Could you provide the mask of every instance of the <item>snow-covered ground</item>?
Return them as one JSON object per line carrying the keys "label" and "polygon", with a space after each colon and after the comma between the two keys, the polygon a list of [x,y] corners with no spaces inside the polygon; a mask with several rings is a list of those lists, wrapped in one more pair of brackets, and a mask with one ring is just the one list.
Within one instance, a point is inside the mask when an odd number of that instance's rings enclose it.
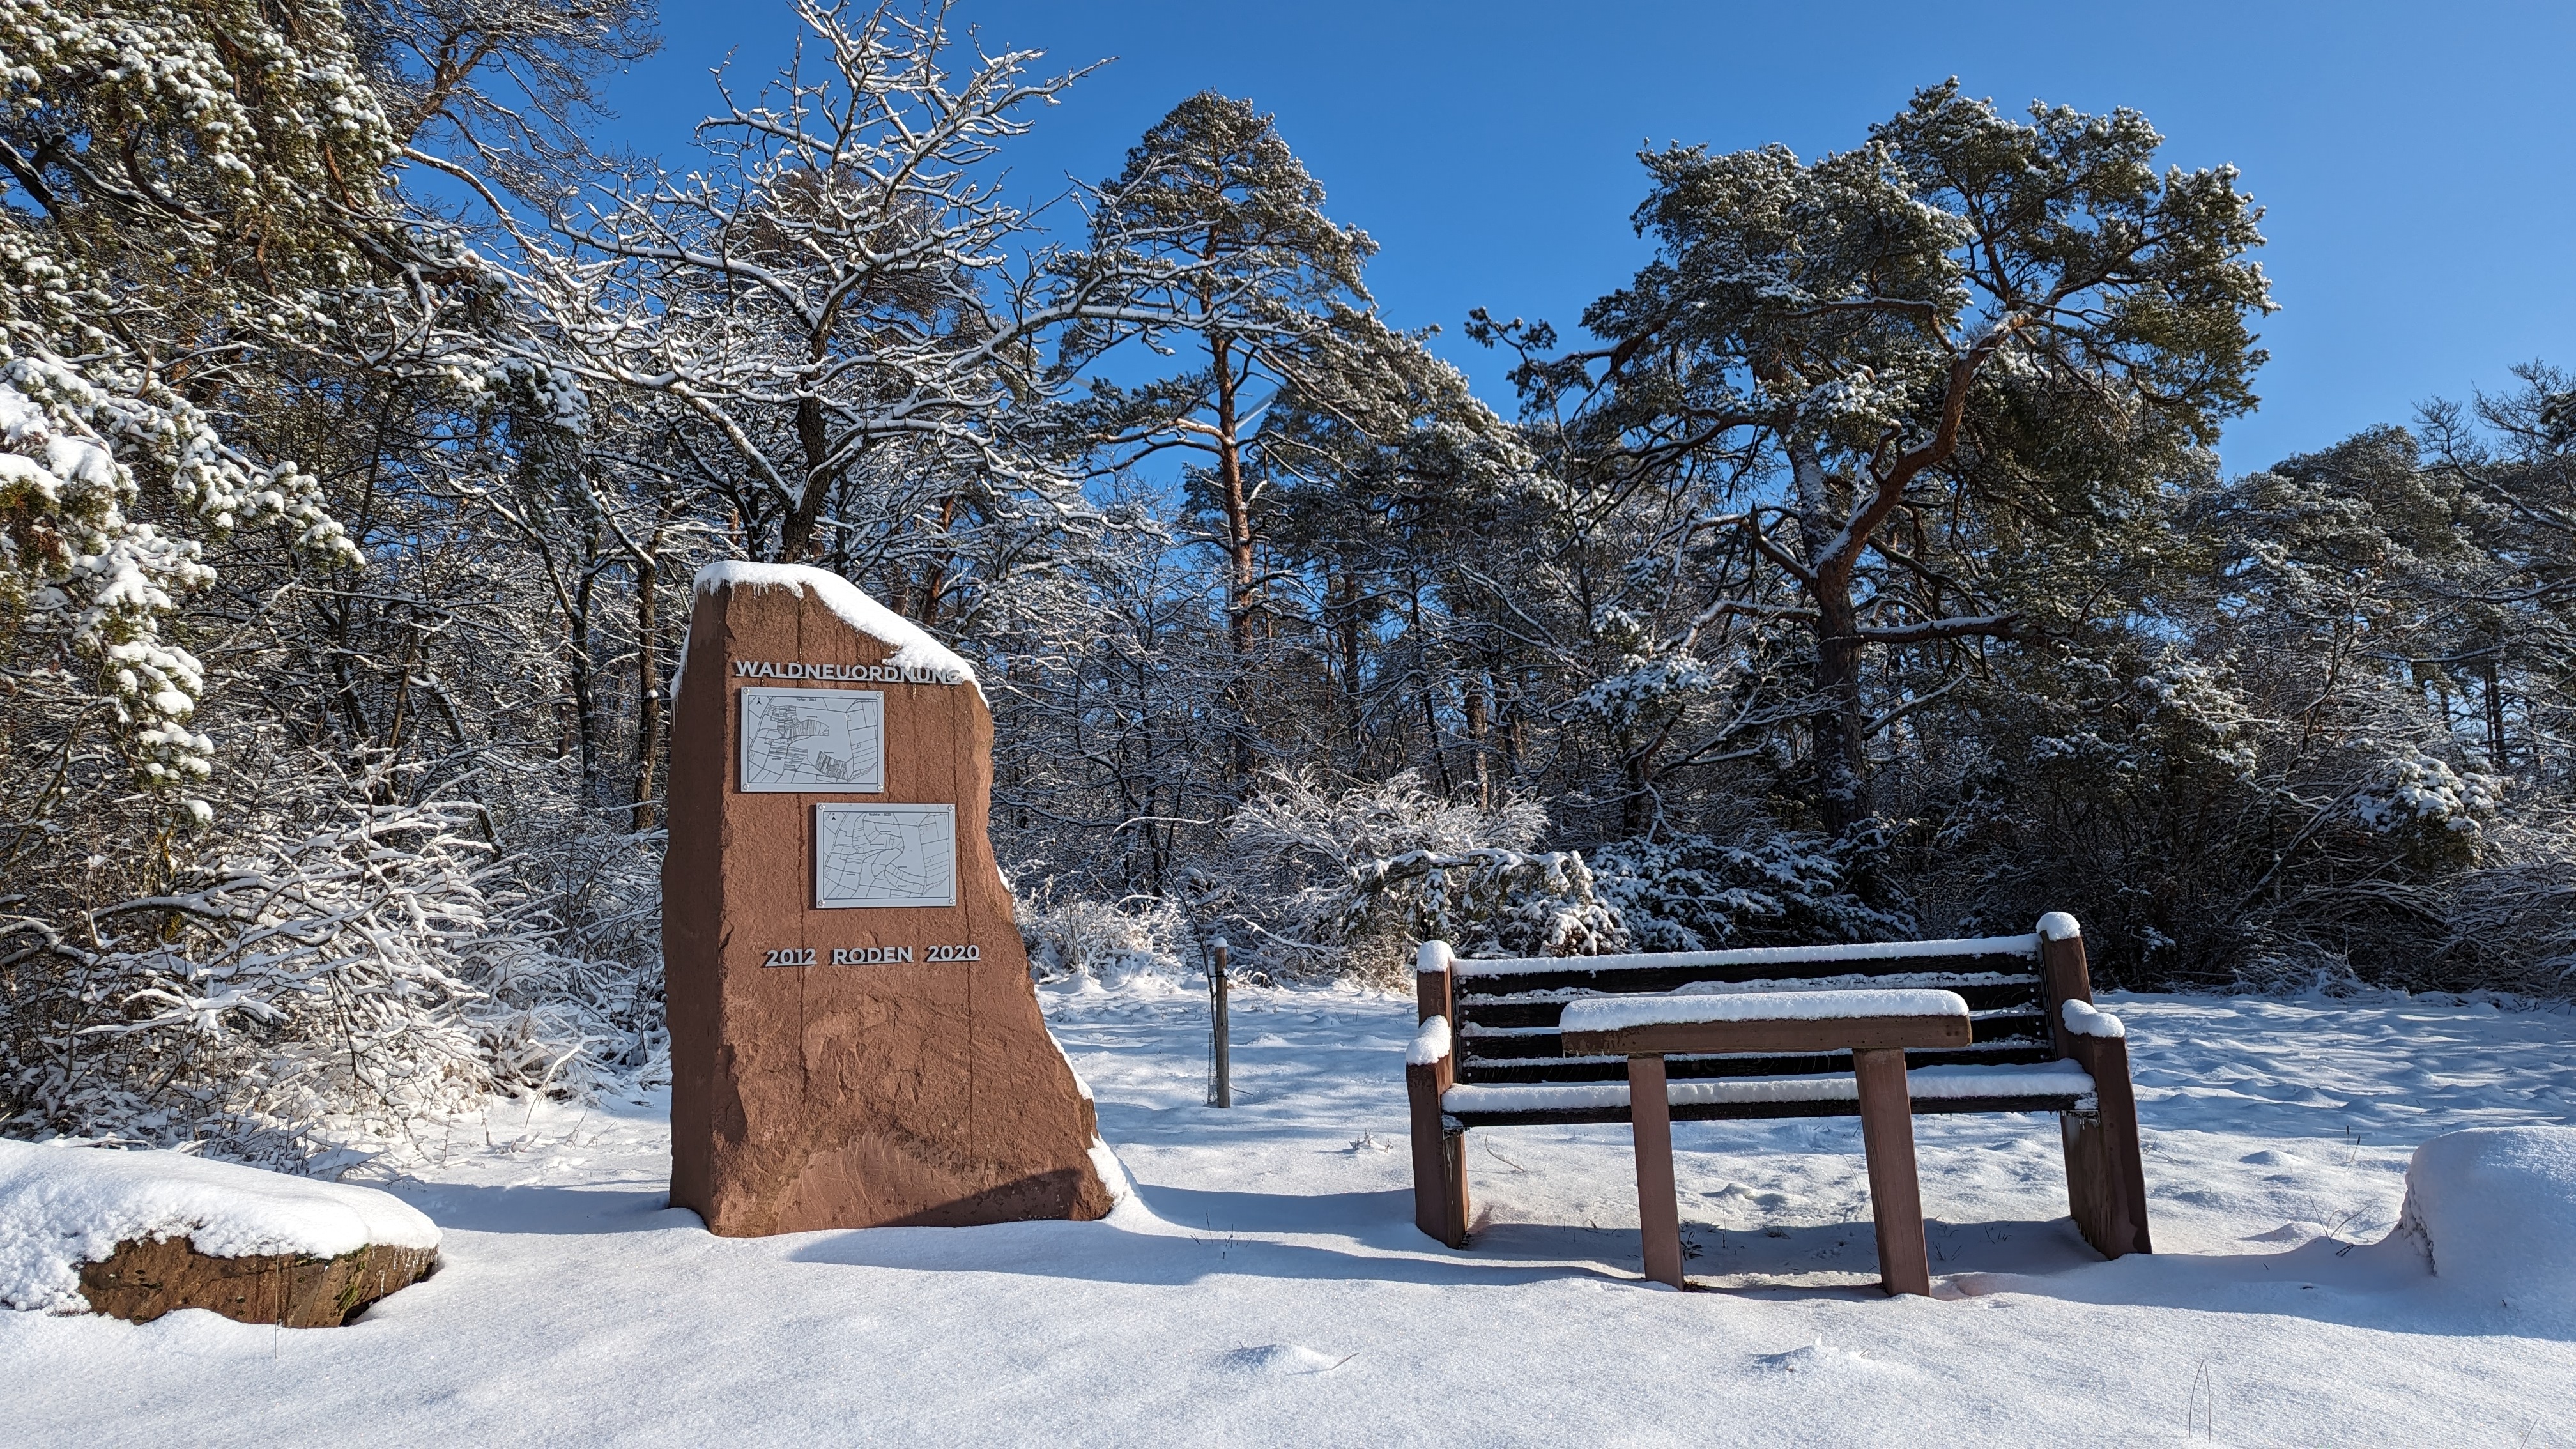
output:
{"label": "snow-covered ground", "polygon": [[947,1442],[1253,1444],[2139,1442],[2576,1445],[2576,1304],[2469,1297],[2384,1236],[2397,1217],[2410,1149],[2455,1127],[2576,1123],[2576,1017],[2390,997],[2352,1001],[2120,996],[2103,1003],[2126,1022],[2139,1081],[2158,1256],[2101,1263],[2070,1229],[2053,1118],[1917,1119],[1938,1301],[1878,1295],[1856,1123],[1676,1124],[1677,1163],[1694,1281],[1726,1291],[1676,1294],[1640,1287],[1625,1128],[1536,1128],[1471,1134],[1476,1243],[1450,1253],[1412,1228],[1401,1070],[1411,1004],[1341,991],[1240,991],[1235,998],[1235,1108],[1205,1108],[1204,1002],[1147,989],[1047,996],[1054,1027],[1099,1097],[1103,1130],[1140,1190],[1110,1221],[716,1239],[664,1201],[664,1102],[503,1109],[456,1125],[391,1185],[443,1228],[446,1267],[342,1330],[275,1330],[187,1311],[141,1327],[95,1318],[0,1312],[0,1437],[14,1443],[344,1440],[370,1444]]}

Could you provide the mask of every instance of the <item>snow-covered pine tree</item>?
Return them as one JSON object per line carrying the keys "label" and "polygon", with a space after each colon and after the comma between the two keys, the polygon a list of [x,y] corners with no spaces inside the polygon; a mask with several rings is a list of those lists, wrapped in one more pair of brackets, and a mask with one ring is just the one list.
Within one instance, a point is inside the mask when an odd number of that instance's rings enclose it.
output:
{"label": "snow-covered pine tree", "polygon": [[2011,637],[2035,603],[1987,574],[1975,541],[2029,529],[2081,548],[2086,521],[2115,514],[2164,484],[2224,418],[2251,406],[2250,373],[2260,361],[2245,320],[2270,306],[2262,274],[2248,259],[2258,214],[2227,168],[2158,174],[2159,135],[2134,111],[2098,117],[2041,105],[2017,122],[1950,83],[1925,90],[1856,149],[1804,163],[1780,145],[1718,156],[1693,146],[1645,154],[1655,187],[1634,217],[1659,256],[1583,318],[1602,345],[1547,357],[1551,333],[1483,325],[1532,353],[1519,378],[1578,507],[1647,487],[1685,494],[1665,546],[1696,606],[1669,647],[1687,651],[1733,624],[1793,628],[1811,656],[1803,721],[1815,818],[1836,835],[1869,816],[1870,743],[1912,706],[1915,682],[1864,678],[1873,654],[1934,657],[1930,690],[1982,641]]}

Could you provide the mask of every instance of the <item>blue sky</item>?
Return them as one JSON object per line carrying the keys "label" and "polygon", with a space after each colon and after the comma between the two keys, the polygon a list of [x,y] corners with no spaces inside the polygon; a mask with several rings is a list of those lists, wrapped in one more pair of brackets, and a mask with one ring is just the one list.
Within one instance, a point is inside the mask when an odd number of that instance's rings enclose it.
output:
{"label": "blue sky", "polygon": [[[1036,195],[1112,175],[1140,132],[1192,90],[1212,87],[1259,103],[1326,187],[1335,219],[1365,227],[1382,246],[1370,283],[1391,321],[1445,328],[1440,347],[1506,415],[1515,410],[1500,356],[1465,342],[1458,325],[1473,306],[1572,325],[1585,303],[1624,282],[1646,252],[1626,221],[1645,185],[1635,151],[1675,139],[1726,151],[1780,140],[1806,156],[1854,144],[1919,86],[1948,76],[2014,110],[2035,98],[2101,112],[2124,104],[2145,112],[2167,137],[2166,159],[2190,167],[2232,163],[2267,212],[2262,259],[2283,309],[2260,327],[2273,359],[2257,380],[2264,407],[2227,431],[2223,463],[2234,474],[2410,414],[2419,400],[2508,385],[2507,367],[2535,357],[2576,364],[2575,5],[1773,4],[1104,3],[968,0],[956,12],[992,48],[1042,47],[1052,69],[1117,58],[1071,91],[1011,153],[1014,182]],[[732,52],[740,79],[777,68],[798,29],[784,0],[663,0],[664,52],[609,86],[615,138],[677,161],[714,94],[706,72]]]}

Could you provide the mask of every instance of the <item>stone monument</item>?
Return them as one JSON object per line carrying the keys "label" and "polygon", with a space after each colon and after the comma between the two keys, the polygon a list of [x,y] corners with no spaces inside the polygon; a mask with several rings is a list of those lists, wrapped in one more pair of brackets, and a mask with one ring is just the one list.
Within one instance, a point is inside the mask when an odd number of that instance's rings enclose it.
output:
{"label": "stone monument", "polygon": [[695,1209],[717,1235],[748,1236],[820,1229],[1103,1217],[1113,1196],[1095,1160],[1096,1128],[1089,1096],[1044,1025],[1012,909],[987,837],[993,723],[973,672],[954,654],[835,574],[799,566],[720,563],[701,570],[673,717],[662,922],[673,1071],[673,1204]]}

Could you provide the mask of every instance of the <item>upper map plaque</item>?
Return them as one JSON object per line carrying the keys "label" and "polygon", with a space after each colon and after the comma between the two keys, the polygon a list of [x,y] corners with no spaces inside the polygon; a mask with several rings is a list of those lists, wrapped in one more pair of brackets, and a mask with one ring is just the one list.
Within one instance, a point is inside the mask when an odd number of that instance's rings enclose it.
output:
{"label": "upper map plaque", "polygon": [[745,792],[882,792],[884,788],[884,694],[878,691],[744,687],[738,691],[741,713],[739,789]]}

